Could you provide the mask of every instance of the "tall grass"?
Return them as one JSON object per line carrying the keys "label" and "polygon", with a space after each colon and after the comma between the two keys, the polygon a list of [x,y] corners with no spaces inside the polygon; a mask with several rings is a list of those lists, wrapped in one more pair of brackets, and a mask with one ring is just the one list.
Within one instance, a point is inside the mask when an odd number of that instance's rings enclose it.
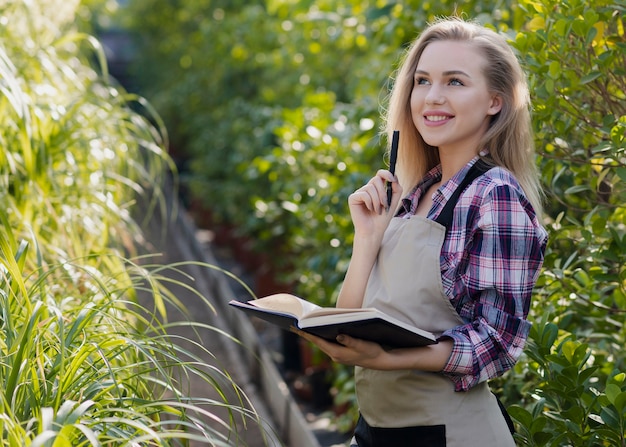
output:
{"label": "tall grass", "polygon": [[[141,233],[130,213],[139,196],[148,215],[164,208],[159,190],[163,174],[173,167],[165,151],[167,135],[154,114],[149,120],[129,106],[130,102],[149,111],[142,99],[127,94],[108,77],[104,54],[97,39],[75,31],[74,21],[79,2],[63,0],[0,1],[0,207],[0,444],[6,446],[186,445],[194,439],[215,446],[241,444],[237,431],[249,421],[259,422],[250,403],[225,371],[204,364],[211,352],[198,355],[180,346],[162,323],[166,301],[178,306],[169,291],[164,266],[152,266],[140,259],[131,262]],[[216,390],[217,399],[189,397],[184,382],[190,375]],[[151,311],[139,303],[138,294],[149,295],[155,304]],[[227,417],[220,417],[213,409],[226,407]]]}

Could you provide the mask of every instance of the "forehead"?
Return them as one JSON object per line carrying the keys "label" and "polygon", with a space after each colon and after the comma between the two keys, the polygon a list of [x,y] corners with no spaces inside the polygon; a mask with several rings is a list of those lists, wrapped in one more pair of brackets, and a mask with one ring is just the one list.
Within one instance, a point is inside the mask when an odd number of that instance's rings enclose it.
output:
{"label": "forehead", "polygon": [[423,51],[418,61],[416,69],[422,71],[434,74],[449,71],[461,71],[476,75],[482,73],[482,69],[486,64],[486,58],[476,45],[466,41],[443,40],[445,41],[435,41],[428,44]]}

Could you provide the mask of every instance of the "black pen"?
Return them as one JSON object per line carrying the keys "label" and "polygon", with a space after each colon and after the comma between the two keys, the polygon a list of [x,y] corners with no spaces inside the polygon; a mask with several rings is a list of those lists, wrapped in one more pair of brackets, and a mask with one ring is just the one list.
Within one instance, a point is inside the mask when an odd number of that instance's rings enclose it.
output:
{"label": "black pen", "polygon": [[[395,168],[396,164],[398,147],[399,139],[399,131],[394,129],[393,134],[390,155],[390,165],[389,170],[393,176],[395,174]],[[388,202],[387,206],[390,207],[392,198],[392,182],[387,182],[387,202]]]}

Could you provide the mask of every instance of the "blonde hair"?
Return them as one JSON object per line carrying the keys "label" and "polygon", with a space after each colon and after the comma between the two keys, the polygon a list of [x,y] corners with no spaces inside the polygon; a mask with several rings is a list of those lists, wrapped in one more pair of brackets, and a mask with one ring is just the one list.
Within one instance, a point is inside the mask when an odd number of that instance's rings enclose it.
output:
{"label": "blonde hair", "polygon": [[400,139],[396,172],[405,192],[409,191],[430,169],[439,163],[438,151],[424,141],[413,123],[410,102],[416,67],[426,46],[435,41],[457,41],[468,42],[476,46],[486,59],[484,72],[490,92],[501,96],[503,104],[501,111],[492,117],[490,125],[477,150],[487,149],[489,153],[483,159],[490,164],[504,167],[515,175],[538,216],[541,212],[541,191],[535,161],[535,155],[530,115],[530,102],[526,78],[517,58],[503,36],[478,24],[457,18],[439,19],[430,25],[413,43],[403,57],[394,82],[385,119],[385,131],[390,142],[393,130],[400,130]]}

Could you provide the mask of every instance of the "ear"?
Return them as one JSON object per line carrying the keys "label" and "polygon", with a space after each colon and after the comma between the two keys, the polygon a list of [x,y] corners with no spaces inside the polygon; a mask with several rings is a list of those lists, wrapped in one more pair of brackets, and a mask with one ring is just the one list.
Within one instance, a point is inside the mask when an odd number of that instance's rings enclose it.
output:
{"label": "ear", "polygon": [[487,114],[490,115],[495,115],[501,111],[503,105],[503,101],[501,96],[497,94],[494,94],[491,99],[491,103],[489,108],[488,109]]}

